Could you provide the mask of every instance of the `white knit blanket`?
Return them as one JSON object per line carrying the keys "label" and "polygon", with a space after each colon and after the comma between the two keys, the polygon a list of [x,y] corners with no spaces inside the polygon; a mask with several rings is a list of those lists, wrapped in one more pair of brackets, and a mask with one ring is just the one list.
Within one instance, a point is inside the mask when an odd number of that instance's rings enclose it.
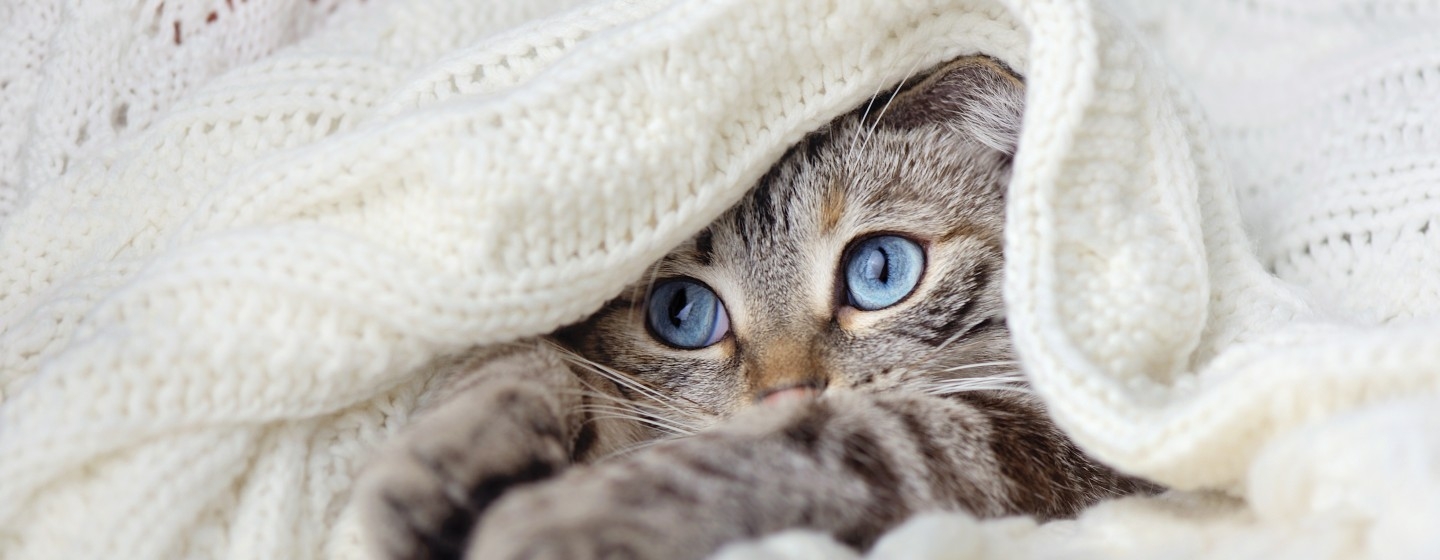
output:
{"label": "white knit blanket", "polygon": [[[0,547],[0,558],[353,558],[361,555],[349,492],[358,469],[428,391],[427,364],[441,354],[544,332],[590,313],[644,267],[738,199],[790,142],[906,75],[962,53],[986,52],[1028,76],[1027,113],[1009,202],[1006,291],[1022,361],[1060,424],[1099,458],[1182,490],[1169,496],[1101,504],[1077,520],[1039,525],[1023,519],[978,522],[957,514],[920,518],[890,534],[872,554],[883,558],[1440,558],[1440,58],[1440,2],[1365,0],[1113,0],[710,0],[612,0],[575,7],[576,0],[19,0],[0,4]],[[819,535],[787,534],[730,550],[730,558],[842,558],[850,555]]]}

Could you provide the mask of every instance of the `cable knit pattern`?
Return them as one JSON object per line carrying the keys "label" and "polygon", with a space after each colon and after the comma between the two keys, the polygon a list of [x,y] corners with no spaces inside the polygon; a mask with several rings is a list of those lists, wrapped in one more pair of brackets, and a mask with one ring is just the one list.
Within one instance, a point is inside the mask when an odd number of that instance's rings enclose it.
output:
{"label": "cable knit pattern", "polygon": [[[1440,105],[1440,4],[1367,0],[1113,0],[693,1],[233,0],[71,2],[25,0],[0,9],[0,375],[0,558],[360,557],[349,487],[371,452],[434,390],[436,357],[544,332],[590,313],[657,258],[736,201],[792,141],[910,73],[964,53],[986,52],[1025,74],[1030,91],[1008,212],[1006,289],[1018,351],[1060,424],[1099,458],[1183,490],[1170,496],[1104,503],[1073,522],[977,521],[958,515],[922,517],[890,534],[871,555],[886,558],[1074,557],[1437,557],[1440,541],[1428,528],[1440,519],[1440,292],[1440,187],[1435,187]],[[785,534],[730,550],[731,558],[836,558],[849,554],[819,535]]]}

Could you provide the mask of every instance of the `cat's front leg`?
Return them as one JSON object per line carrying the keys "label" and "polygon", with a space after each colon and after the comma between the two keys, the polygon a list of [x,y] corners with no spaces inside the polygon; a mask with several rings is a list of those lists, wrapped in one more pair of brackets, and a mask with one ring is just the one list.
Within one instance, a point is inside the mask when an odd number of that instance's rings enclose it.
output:
{"label": "cat's front leg", "polygon": [[617,461],[575,469],[556,480],[524,489],[500,500],[482,522],[466,558],[481,560],[626,558],[640,560],[702,559],[728,543],[795,528],[819,530],[862,551],[887,530],[918,511],[960,508],[982,517],[1023,514],[1046,518],[1068,516],[1103,498],[1154,488],[1088,460],[1046,417],[1042,408],[1026,398],[977,392],[950,398],[911,394],[838,394],[812,401],[760,407],[699,436],[660,443]]}
{"label": "cat's front leg", "polygon": [[925,462],[915,458],[915,447],[899,433],[906,427],[868,398],[849,394],[838,398],[753,410],[712,431],[697,436],[660,443],[619,460],[575,470],[547,484],[527,488],[499,501],[483,521],[466,557],[475,560],[627,558],[641,560],[704,558],[726,543],[791,528],[810,528],[825,531],[857,547],[867,546],[882,531],[918,509],[936,507],[940,502],[928,481]]}
{"label": "cat's front leg", "polygon": [[575,411],[579,394],[575,377],[554,352],[539,345],[509,349],[507,354],[474,356],[456,362],[455,386],[443,391],[440,401],[399,434],[368,466],[357,489],[368,543],[376,558],[460,558],[474,524],[495,499],[518,486],[553,476],[569,465],[579,424]]}

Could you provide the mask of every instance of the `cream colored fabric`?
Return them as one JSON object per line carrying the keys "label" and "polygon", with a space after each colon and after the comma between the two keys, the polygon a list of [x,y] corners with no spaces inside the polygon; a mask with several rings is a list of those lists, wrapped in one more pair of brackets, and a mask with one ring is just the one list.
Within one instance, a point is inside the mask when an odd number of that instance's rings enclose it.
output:
{"label": "cream colored fabric", "polygon": [[[1027,74],[1028,107],[1010,202],[1007,279],[1012,325],[1025,364],[1062,425],[1106,461],[1186,490],[1226,490],[1104,504],[1074,523],[976,522],[960,516],[920,519],[886,539],[875,556],[920,558],[1080,555],[1145,557],[1436,556],[1440,505],[1440,345],[1436,157],[1438,6],[1414,2],[1124,2],[1112,13],[1088,0],[723,1],[402,1],[32,2],[0,5],[7,53],[0,70],[0,558],[356,557],[359,553],[348,493],[358,468],[431,389],[428,364],[440,355],[542,332],[589,313],[658,256],[725,209],[799,136],[910,73],[963,53],[988,52]],[[832,554],[816,535],[787,535],[756,545],[783,559]]]}

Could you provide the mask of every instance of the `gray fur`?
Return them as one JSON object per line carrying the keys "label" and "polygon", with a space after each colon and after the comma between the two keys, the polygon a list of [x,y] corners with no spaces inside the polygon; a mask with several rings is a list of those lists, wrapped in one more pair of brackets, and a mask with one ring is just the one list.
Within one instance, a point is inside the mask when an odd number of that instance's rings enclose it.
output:
{"label": "gray fur", "polygon": [[[518,347],[510,358],[487,363],[379,457],[360,490],[372,546],[391,558],[701,558],[730,541],[792,528],[821,529],[860,549],[916,511],[959,508],[982,517],[1025,514],[1044,519],[1069,516],[1102,498],[1155,488],[1091,461],[1052,424],[1017,372],[1001,299],[1004,196],[1021,120],[1024,90],[1019,79],[990,58],[962,58],[907,85],[886,108],[866,107],[839,118],[794,146],[741,203],[654,266],[652,273],[586,321],[558,332],[554,344]],[[916,291],[891,308],[865,312],[847,306],[839,293],[840,264],[850,243],[876,233],[902,234],[925,245],[927,266]],[[732,320],[731,334],[707,349],[681,350],[656,341],[645,326],[644,298],[655,281],[679,276],[701,280],[721,296]],[[793,385],[819,389],[820,398],[760,406],[760,396]]]}

